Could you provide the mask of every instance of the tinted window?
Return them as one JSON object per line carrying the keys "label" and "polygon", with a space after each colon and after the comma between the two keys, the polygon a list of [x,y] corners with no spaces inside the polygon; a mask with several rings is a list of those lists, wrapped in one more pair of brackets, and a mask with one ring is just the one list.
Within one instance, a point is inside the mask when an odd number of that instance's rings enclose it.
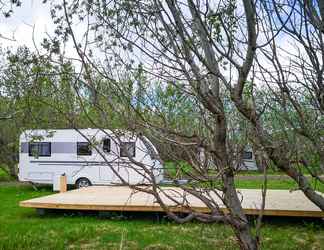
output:
{"label": "tinted window", "polygon": [[91,155],[92,153],[90,145],[88,142],[77,142],[77,155]]}
{"label": "tinted window", "polygon": [[249,160],[252,159],[252,152],[244,151],[243,155],[243,159]]}
{"label": "tinted window", "polygon": [[106,152],[110,152],[111,150],[111,140],[109,139],[104,139],[103,142],[103,151]]}
{"label": "tinted window", "polygon": [[29,156],[35,156],[33,157],[43,156],[47,156],[47,157],[51,156],[51,143],[49,142],[32,142],[34,143],[29,143]]}
{"label": "tinted window", "polygon": [[127,151],[131,157],[135,157],[135,142],[121,142],[120,147],[120,155],[121,157],[125,157],[129,156],[127,154]]}

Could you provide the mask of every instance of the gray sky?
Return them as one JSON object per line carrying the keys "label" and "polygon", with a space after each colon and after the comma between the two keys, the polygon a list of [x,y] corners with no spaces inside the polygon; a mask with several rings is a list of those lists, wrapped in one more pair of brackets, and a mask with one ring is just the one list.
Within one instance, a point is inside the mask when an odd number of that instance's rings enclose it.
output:
{"label": "gray sky", "polygon": [[[38,50],[42,51],[41,43],[45,37],[53,36],[55,27],[50,14],[51,3],[55,1],[49,1],[44,5],[41,0],[22,0],[22,6],[13,8],[13,13],[9,18],[5,18],[1,12],[0,17],[0,32],[1,36],[12,40],[5,39],[0,37],[0,47],[5,48],[15,49],[20,46],[25,45],[31,49],[29,50],[35,51],[35,44]],[[77,57],[76,51],[71,40],[65,46],[65,56],[72,58]],[[82,41],[82,35],[84,34],[85,28],[83,24],[79,24],[75,32],[76,37],[78,41]]]}
{"label": "gray sky", "polygon": [[[34,28],[34,37],[36,45],[40,50],[41,48],[40,44],[47,35],[46,33],[53,35],[55,25],[54,25],[50,15],[50,4],[55,1],[48,0],[49,3],[43,4],[41,0],[22,0],[22,7],[14,7],[11,17],[5,18],[1,12],[0,16],[0,35],[15,40],[14,42],[0,37],[0,47],[5,48],[10,47],[8,48],[14,49],[20,46],[25,45],[35,51],[35,47],[33,43],[33,26]],[[72,58],[77,58],[76,51],[71,40],[65,45],[65,56]],[[280,37],[279,44],[291,52],[296,49],[287,41],[289,40],[284,36]],[[77,28],[74,31],[78,41],[82,43],[82,37],[85,30],[85,25],[79,24]],[[137,57],[141,57],[143,55],[139,52],[135,53]],[[288,58],[282,58],[282,60],[288,62]],[[97,58],[100,58],[100,52],[97,56]],[[10,2],[9,0],[5,0],[6,2]],[[94,53],[97,53],[96,49]],[[258,40],[260,41],[260,36]]]}
{"label": "gray sky", "polygon": [[0,43],[2,47],[6,47],[15,48],[22,45],[25,45],[31,48],[34,47],[32,37],[33,39],[33,25],[34,27],[34,34],[35,41],[38,46],[42,40],[46,35],[45,33],[47,32],[51,34],[53,30],[54,25],[51,19],[49,9],[49,4],[42,4],[41,1],[23,1],[22,7],[14,7],[14,11],[11,17],[5,18],[3,14],[0,15],[0,34],[5,37],[16,40],[12,41],[0,38]]}

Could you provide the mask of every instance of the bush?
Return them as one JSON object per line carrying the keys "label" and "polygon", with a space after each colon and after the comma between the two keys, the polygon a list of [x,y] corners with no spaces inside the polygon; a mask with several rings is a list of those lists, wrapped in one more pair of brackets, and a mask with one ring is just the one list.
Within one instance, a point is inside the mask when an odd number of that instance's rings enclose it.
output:
{"label": "bush", "polygon": [[6,172],[1,168],[4,166],[0,166],[0,181],[9,181],[11,179],[7,172]]}

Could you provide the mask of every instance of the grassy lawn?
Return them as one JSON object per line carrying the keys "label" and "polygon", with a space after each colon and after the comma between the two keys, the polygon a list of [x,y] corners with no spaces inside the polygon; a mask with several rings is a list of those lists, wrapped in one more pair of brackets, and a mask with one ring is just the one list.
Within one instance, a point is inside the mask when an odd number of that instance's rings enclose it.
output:
{"label": "grassy lawn", "polygon": [[[222,224],[205,224],[194,222],[182,225],[176,224],[165,219],[158,221],[148,217],[142,218],[138,215],[132,218],[104,219],[94,215],[75,215],[60,213],[43,216],[38,216],[34,209],[21,208],[17,205],[19,201],[52,193],[48,189],[34,190],[28,186],[13,186],[1,185],[0,190],[0,249],[130,249],[231,249],[238,249],[230,227]],[[324,229],[323,222],[316,220],[277,218],[270,217],[265,219],[263,230],[263,249],[324,249]],[[245,183],[246,188],[249,183]]]}
{"label": "grassy lawn", "polygon": [[[279,180],[272,179],[268,180],[267,185],[268,189],[290,189],[292,190],[297,188],[297,185],[293,180],[289,179],[281,179]],[[236,187],[241,188],[247,188],[258,189],[262,187],[263,183],[263,181],[258,179],[254,180],[244,180],[236,179],[235,184],[236,182]],[[315,190],[319,191],[323,193],[324,193],[324,185],[319,182],[315,180],[311,180],[311,183]]]}
{"label": "grassy lawn", "polygon": [[[241,170],[243,171],[239,171],[238,170],[237,175],[263,175],[265,174],[261,171],[253,170]],[[279,170],[269,169],[267,171],[267,175],[285,175],[285,173]],[[306,174],[308,174],[307,172]]]}

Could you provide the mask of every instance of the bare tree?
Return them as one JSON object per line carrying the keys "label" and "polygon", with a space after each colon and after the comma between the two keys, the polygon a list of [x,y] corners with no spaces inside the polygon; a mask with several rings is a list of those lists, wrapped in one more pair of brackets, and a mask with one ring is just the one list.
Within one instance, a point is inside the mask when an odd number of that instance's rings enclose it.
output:
{"label": "bare tree", "polygon": [[[103,99],[113,111],[123,116],[129,130],[146,133],[157,140],[178,146],[187,154],[190,171],[186,171],[197,181],[190,185],[178,185],[186,192],[201,200],[210,210],[211,214],[205,214],[192,210],[184,196],[181,202],[171,197],[157,184],[147,166],[129,156],[131,162],[141,167],[152,183],[152,189],[144,189],[137,186],[131,186],[139,190],[151,193],[170,217],[181,223],[194,219],[211,222],[216,221],[224,221],[232,226],[242,249],[258,249],[260,240],[253,237],[249,223],[241,205],[241,199],[235,188],[234,177],[242,158],[242,150],[247,142],[242,136],[238,136],[240,128],[227,120],[235,111],[230,100],[230,91],[234,90],[239,95],[242,91],[252,66],[256,48],[257,32],[256,6],[252,1],[244,0],[239,3],[230,0],[210,3],[209,1],[177,1],[169,0],[148,2],[140,1],[117,1],[113,2],[91,1],[66,3],[53,6],[52,15],[58,26],[56,34],[65,41],[70,37],[75,47],[80,65],[80,73],[76,82],[83,78],[85,85],[97,99]],[[154,90],[157,86],[172,87],[193,104],[188,110],[196,115],[190,128],[183,126],[177,120],[180,116],[167,114],[157,105]],[[183,218],[172,211],[163,201],[161,194],[166,195],[177,204],[188,208],[190,213]],[[109,81],[113,88],[109,91],[104,92],[97,89],[94,75]],[[75,24],[76,18],[84,24],[84,35],[80,43]],[[92,107],[109,120],[109,114],[95,100]],[[224,213],[214,196],[220,198],[226,207],[228,213]],[[121,105],[113,104],[109,98],[112,94],[117,97]],[[76,88],[82,108],[82,90]],[[139,71],[147,78],[143,81],[139,80]],[[174,99],[174,105],[185,103]],[[96,120],[92,119],[93,124],[102,127]],[[130,184],[120,176],[123,184]],[[198,148],[203,154],[197,155]],[[126,75],[129,80],[125,82]]]}
{"label": "bare tree", "polygon": [[[266,42],[258,46],[260,52],[256,61],[256,68],[253,72],[254,80],[259,79],[271,94],[270,98],[273,105],[265,107],[266,103],[258,104],[254,101],[251,105],[244,97],[241,90],[247,86],[245,82],[231,90],[232,98],[240,112],[251,122],[256,139],[255,143],[263,149],[278,168],[295,180],[299,187],[310,200],[320,208],[324,210],[324,198],[316,192],[302,171],[300,165],[310,173],[320,184],[324,181],[319,177],[323,172],[323,151],[324,147],[323,140],[323,64],[322,60],[324,51],[322,25],[320,2],[298,1],[279,2],[275,1],[262,1],[263,8],[259,15],[264,21],[261,30]],[[274,123],[266,123],[264,117],[264,110],[272,110],[276,114],[271,118],[279,120],[280,126],[274,126]],[[314,153],[319,157],[318,167],[311,166],[308,156]],[[309,147],[314,152],[310,153]]]}

